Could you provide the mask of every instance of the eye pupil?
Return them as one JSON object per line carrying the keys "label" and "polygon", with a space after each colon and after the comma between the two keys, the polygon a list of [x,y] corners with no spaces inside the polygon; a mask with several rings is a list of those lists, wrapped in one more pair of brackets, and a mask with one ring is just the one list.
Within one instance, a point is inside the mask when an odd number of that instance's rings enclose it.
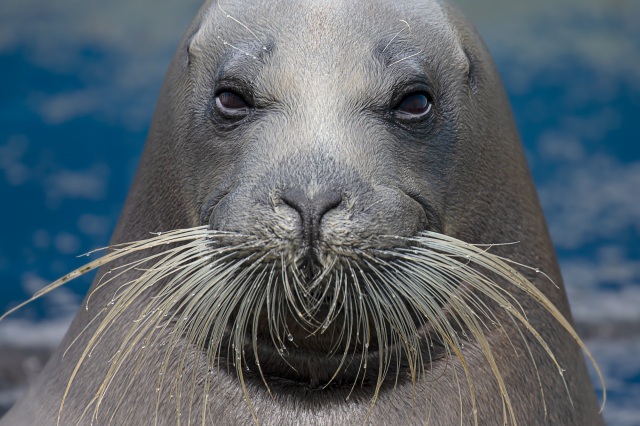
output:
{"label": "eye pupil", "polygon": [[431,107],[431,103],[429,99],[425,94],[421,93],[417,93],[408,96],[403,99],[396,109],[403,114],[414,116],[421,116],[425,114],[430,111]]}
{"label": "eye pupil", "polygon": [[217,96],[216,101],[221,109],[236,111],[243,110],[248,108],[246,101],[240,96],[234,93],[230,92],[222,92]]}

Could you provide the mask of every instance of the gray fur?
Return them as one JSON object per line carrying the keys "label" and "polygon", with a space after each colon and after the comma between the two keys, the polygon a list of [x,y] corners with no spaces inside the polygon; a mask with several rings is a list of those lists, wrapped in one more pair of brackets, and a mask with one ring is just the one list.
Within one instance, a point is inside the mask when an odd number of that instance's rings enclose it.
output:
{"label": "gray fur", "polygon": [[[299,235],[304,224],[300,213],[285,200],[287,191],[298,188],[311,203],[323,194],[339,193],[341,202],[320,215],[318,251],[322,262],[322,249],[349,252],[349,247],[367,244],[385,248],[378,235],[410,236],[427,228],[473,243],[520,242],[498,251],[513,260],[542,269],[561,287],[557,289],[535,274],[529,277],[568,318],[570,314],[555,256],[504,91],[488,52],[471,26],[456,10],[435,0],[389,1],[294,0],[244,1],[226,0],[219,6],[211,1],[203,6],[176,53],[163,88],[140,167],[113,239],[113,244],[145,238],[149,232],[209,224],[216,229],[236,231],[287,242],[292,262],[305,246]],[[298,362],[299,383],[271,381],[272,399],[260,381],[250,381],[248,391],[261,425],[425,424],[436,425],[473,424],[469,392],[457,359],[434,361],[433,369],[413,387],[409,379],[384,387],[368,419],[372,388],[357,386],[347,401],[348,389],[317,390],[301,383],[322,372],[322,360]],[[532,324],[546,338],[564,369],[572,406],[563,382],[544,351],[528,338],[541,375],[548,414],[544,413],[534,367],[524,354],[523,342],[493,329],[490,339],[508,387],[519,425],[598,425],[603,423],[579,347],[544,310],[524,297],[522,301]],[[95,314],[81,309],[62,344],[26,396],[0,421],[2,425],[55,425],[62,395],[86,337],[61,358],[64,351]],[[131,367],[112,382],[112,389],[124,390],[134,369],[141,368],[120,406],[117,398],[103,401],[104,425],[113,413],[113,425],[145,425],[155,419],[155,382],[162,353],[155,362]],[[207,406],[206,425],[251,425],[253,420],[234,372],[219,372]],[[501,424],[503,411],[499,388],[478,348],[471,343],[464,348],[476,389],[479,425]],[[62,424],[75,425],[95,393],[109,354],[96,351],[76,380],[64,408]],[[390,110],[409,84],[426,84],[434,97],[434,119],[418,125],[398,124]],[[257,107],[249,117],[233,125],[222,122],[213,109],[213,101],[222,76]],[[182,401],[182,423],[201,424],[203,397],[196,381],[192,410]],[[167,390],[159,407],[160,424],[177,425],[176,404]],[[121,319],[107,334],[105,342],[116,344],[137,314],[134,306],[130,317]],[[194,348],[182,375],[197,377],[207,373]],[[97,293],[90,307],[97,309],[108,302],[109,292]],[[505,334],[517,335],[512,323],[504,319]]]}

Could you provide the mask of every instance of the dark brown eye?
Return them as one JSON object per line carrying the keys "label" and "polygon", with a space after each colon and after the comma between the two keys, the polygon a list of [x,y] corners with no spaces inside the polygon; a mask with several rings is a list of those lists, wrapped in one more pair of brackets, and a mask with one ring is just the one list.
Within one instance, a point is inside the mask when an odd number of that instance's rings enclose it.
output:
{"label": "dark brown eye", "polygon": [[398,113],[404,118],[417,118],[425,115],[430,112],[432,105],[429,97],[423,93],[414,93],[403,98],[396,108]]}
{"label": "dark brown eye", "polygon": [[242,113],[246,112],[249,108],[249,106],[245,100],[241,96],[231,92],[222,92],[216,96],[216,104],[222,111],[230,113]]}

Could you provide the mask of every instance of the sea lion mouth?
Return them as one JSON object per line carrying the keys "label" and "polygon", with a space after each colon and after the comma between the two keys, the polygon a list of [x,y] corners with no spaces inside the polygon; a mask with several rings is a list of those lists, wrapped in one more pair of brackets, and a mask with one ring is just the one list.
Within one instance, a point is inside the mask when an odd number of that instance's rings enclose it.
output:
{"label": "sea lion mouth", "polygon": [[[376,388],[380,368],[386,368],[385,376],[391,377],[384,382],[397,384],[411,379],[409,372],[411,368],[402,352],[402,347],[397,344],[381,346],[376,338],[366,341],[360,336],[347,336],[341,328],[344,323],[343,318],[339,318],[322,333],[311,333],[296,323],[289,325],[289,331],[284,342],[275,339],[268,330],[258,330],[255,339],[257,349],[254,353],[251,335],[246,335],[243,349],[246,375],[246,379],[257,383],[266,380],[270,387],[274,387],[274,381],[279,386],[300,386],[315,391],[343,389],[348,388],[351,393],[368,392]],[[426,363],[432,363],[446,356],[445,347],[428,324],[422,324],[420,347],[419,348]],[[387,335],[386,341],[391,341],[392,329],[383,330]],[[233,364],[233,359],[228,359],[227,364]],[[265,317],[264,324],[269,321]]]}
{"label": "sea lion mouth", "polygon": [[[377,347],[377,342],[370,345],[363,355],[364,344],[356,346],[346,356],[341,353],[327,352],[326,345],[321,344],[319,348],[314,343],[304,342],[310,337],[293,340],[277,350],[269,336],[257,336],[258,353],[256,357],[248,356],[245,360],[245,379],[260,385],[265,379],[270,388],[279,387],[299,387],[312,391],[325,391],[348,390],[350,395],[360,393],[369,393],[376,388],[381,359],[392,358],[392,362],[388,365],[387,378],[382,385],[403,383],[412,379],[408,373],[410,369],[406,357],[398,357],[398,351],[394,348],[386,347],[386,354],[381,353],[384,349]],[[433,362],[445,356],[444,346],[434,344],[430,349],[431,357],[429,361]],[[248,344],[243,348],[246,353],[252,351],[252,345]],[[227,360],[228,364],[233,364],[232,360]]]}

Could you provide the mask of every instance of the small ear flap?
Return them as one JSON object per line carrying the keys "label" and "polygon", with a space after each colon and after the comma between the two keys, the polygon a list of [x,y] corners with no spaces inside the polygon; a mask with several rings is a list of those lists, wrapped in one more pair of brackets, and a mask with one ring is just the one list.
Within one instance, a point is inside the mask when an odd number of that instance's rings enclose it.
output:
{"label": "small ear flap", "polygon": [[184,39],[184,43],[182,47],[181,58],[180,64],[183,71],[187,69],[189,66],[193,57],[193,46],[194,40],[196,36],[200,30],[201,26],[196,24],[189,32]]}
{"label": "small ear flap", "polygon": [[475,64],[475,59],[473,55],[466,47],[463,51],[467,60],[468,68],[467,76],[468,80],[468,84],[473,94],[477,93],[478,85],[477,72],[478,68]]}

